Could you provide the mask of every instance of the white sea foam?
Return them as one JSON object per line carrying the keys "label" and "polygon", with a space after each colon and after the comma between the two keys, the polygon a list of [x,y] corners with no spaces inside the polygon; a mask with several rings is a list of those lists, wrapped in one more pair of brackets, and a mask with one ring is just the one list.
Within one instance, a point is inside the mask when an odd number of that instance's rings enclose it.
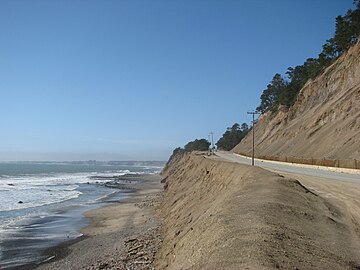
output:
{"label": "white sea foam", "polygon": [[[2,196],[1,200],[0,211],[4,211],[17,210],[31,207],[35,207],[59,202],[71,199],[76,198],[81,194],[81,192],[74,190],[67,189],[63,190],[48,190],[32,188],[27,189],[20,189],[13,191],[9,191],[5,193],[5,196]],[[74,189],[77,188],[73,184]]]}
{"label": "white sea foam", "polygon": [[[48,175],[49,174],[28,175],[2,178],[0,182],[0,211],[6,211],[15,210],[46,205],[76,198],[82,194],[78,190],[77,192],[78,184],[85,183],[103,182],[108,180],[91,179],[90,176],[113,176],[114,172],[97,173],[71,173]],[[120,170],[115,173],[115,175],[122,175],[132,173],[128,170]]]}
{"label": "white sea foam", "polygon": [[[128,174],[153,173],[157,168],[150,166],[128,166],[129,170],[119,170],[125,167],[117,167],[101,168],[96,172],[85,172],[83,167],[77,172],[72,172],[76,166],[65,167],[63,173],[51,171],[59,170],[56,162],[53,167],[40,163],[44,170],[38,166],[26,165],[23,170],[22,164],[8,166],[4,166],[0,173],[0,267],[8,265],[17,265],[19,257],[24,262],[27,258],[28,246],[19,249],[19,256],[13,261],[11,257],[6,257],[10,249],[18,247],[6,246],[5,242],[17,240],[25,240],[29,243],[32,239],[39,244],[41,239],[47,242],[59,242],[68,237],[73,238],[79,236],[76,218],[79,214],[75,211],[84,211],[81,206],[92,208],[92,204],[112,196],[116,191],[93,185],[83,185],[87,183],[100,183],[109,181],[109,177]],[[42,217],[42,222],[36,221]],[[32,261],[35,255],[30,255]],[[75,225],[68,225],[73,221]],[[89,167],[89,171],[95,168]],[[40,171],[49,173],[37,173]],[[40,248],[37,246],[31,249]]]}
{"label": "white sea foam", "polygon": [[114,191],[110,193],[97,198],[95,201],[100,201],[106,198],[107,198],[112,195],[118,192],[119,191]]}

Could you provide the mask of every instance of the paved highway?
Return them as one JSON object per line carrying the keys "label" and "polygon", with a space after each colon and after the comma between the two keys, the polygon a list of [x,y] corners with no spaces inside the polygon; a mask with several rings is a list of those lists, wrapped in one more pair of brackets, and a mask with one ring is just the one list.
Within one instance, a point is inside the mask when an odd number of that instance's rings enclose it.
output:
{"label": "paved highway", "polygon": [[[295,174],[300,174],[304,175],[324,178],[350,182],[360,183],[360,174],[354,174],[337,172],[322,170],[314,168],[306,168],[294,166],[291,164],[277,162],[273,162],[264,160],[255,160],[255,165],[278,173],[283,172]],[[219,151],[215,153],[219,157],[226,160],[239,163],[251,165],[251,159],[246,158],[229,152]]]}

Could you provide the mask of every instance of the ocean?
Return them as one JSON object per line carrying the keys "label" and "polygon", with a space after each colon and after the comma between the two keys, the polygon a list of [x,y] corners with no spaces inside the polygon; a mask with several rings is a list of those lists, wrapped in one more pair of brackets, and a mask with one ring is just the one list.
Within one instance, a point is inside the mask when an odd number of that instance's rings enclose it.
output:
{"label": "ocean", "polygon": [[150,174],[159,173],[164,166],[163,162],[100,162],[90,161],[88,162],[66,162],[62,163],[38,162],[22,162],[0,163],[0,269],[9,269],[18,268],[25,264],[36,263],[51,259],[45,255],[44,251],[65,241],[81,236],[80,229],[88,225],[90,221],[82,216],[84,212],[101,206],[107,202],[118,201],[129,195],[125,190],[115,189],[107,187],[101,184],[109,181],[108,177],[130,174]]}

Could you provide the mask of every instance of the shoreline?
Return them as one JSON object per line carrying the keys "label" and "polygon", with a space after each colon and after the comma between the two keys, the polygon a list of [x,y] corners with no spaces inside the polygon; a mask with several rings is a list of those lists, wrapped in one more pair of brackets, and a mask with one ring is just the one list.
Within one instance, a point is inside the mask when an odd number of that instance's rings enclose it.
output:
{"label": "shoreline", "polygon": [[[134,243],[144,240],[154,242],[153,250],[160,240],[157,230],[160,224],[155,215],[155,205],[163,189],[160,182],[161,176],[157,174],[155,175],[135,175],[130,177],[133,181],[142,180],[134,184],[129,184],[128,187],[132,191],[129,196],[119,201],[111,202],[104,206],[85,212],[84,216],[90,219],[91,223],[87,226],[81,229],[82,236],[62,243],[45,251],[45,254],[49,255],[50,259],[39,264],[30,264],[23,268],[27,270],[34,269],[98,269],[102,267],[120,267],[138,262],[128,257],[124,256]],[[151,258],[147,258],[146,265],[150,264]],[[126,188],[127,185],[121,185],[121,189]],[[143,254],[148,254],[144,250]]]}

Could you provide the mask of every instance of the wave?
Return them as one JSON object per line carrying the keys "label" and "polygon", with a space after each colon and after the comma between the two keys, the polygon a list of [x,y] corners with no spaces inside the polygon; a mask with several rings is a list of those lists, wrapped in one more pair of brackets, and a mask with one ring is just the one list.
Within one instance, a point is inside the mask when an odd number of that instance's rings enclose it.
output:
{"label": "wave", "polygon": [[108,181],[108,179],[94,179],[93,176],[100,176],[104,177],[109,176],[119,176],[127,174],[137,174],[148,173],[152,173],[157,166],[140,166],[135,170],[130,169],[114,170],[108,170],[100,172],[88,172],[66,173],[44,173],[12,176],[8,175],[0,179],[0,211],[9,211],[42,206],[61,202],[79,197],[82,193],[77,190],[80,184],[102,183]]}
{"label": "wave", "polygon": [[82,193],[76,190],[61,190],[45,191],[42,189],[29,188],[31,189],[9,191],[3,194],[2,195],[0,201],[0,211],[5,211],[18,210],[26,208],[30,208],[35,207],[57,203],[79,197]]}

